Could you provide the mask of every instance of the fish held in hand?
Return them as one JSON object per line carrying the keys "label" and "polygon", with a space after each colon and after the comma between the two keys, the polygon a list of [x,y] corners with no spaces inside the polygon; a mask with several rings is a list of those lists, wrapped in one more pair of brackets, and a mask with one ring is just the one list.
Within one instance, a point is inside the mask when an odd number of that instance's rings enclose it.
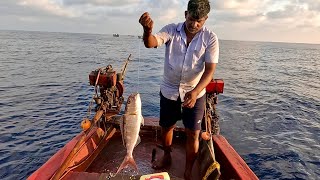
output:
{"label": "fish held in hand", "polygon": [[144,120],[141,111],[141,101],[140,94],[138,93],[132,93],[128,98],[125,109],[125,114],[123,115],[123,119],[120,123],[120,128],[122,136],[123,143],[126,148],[127,152],[127,153],[122,163],[118,169],[116,173],[117,174],[124,168],[128,165],[132,167],[137,171],[138,171],[138,169],[132,154],[135,147],[135,146],[139,144],[141,140],[140,141],[139,133],[141,124],[144,124]]}

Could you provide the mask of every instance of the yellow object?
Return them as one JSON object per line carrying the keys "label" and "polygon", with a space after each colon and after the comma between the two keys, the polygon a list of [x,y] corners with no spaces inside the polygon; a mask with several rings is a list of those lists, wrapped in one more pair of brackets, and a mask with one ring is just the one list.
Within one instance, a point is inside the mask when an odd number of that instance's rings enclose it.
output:
{"label": "yellow object", "polygon": [[206,172],[205,177],[204,175],[203,180],[205,180],[210,176],[213,171],[217,169],[220,173],[220,164],[216,161],[210,165]]}
{"label": "yellow object", "polygon": [[141,176],[140,179],[141,180],[170,180],[169,174],[166,172],[162,172],[160,173],[150,174]]}
{"label": "yellow object", "polygon": [[81,126],[84,131],[85,131],[91,127],[91,123],[89,119],[85,118],[81,123]]}

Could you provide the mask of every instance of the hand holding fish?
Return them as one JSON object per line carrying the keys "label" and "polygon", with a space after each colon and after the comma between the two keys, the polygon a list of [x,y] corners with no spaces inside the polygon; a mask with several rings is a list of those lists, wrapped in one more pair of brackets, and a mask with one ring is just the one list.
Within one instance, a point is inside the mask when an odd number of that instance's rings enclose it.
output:
{"label": "hand holding fish", "polygon": [[150,16],[148,12],[144,12],[146,13],[142,14],[139,20],[139,22],[143,27],[145,33],[149,33],[151,34],[153,27],[153,21]]}

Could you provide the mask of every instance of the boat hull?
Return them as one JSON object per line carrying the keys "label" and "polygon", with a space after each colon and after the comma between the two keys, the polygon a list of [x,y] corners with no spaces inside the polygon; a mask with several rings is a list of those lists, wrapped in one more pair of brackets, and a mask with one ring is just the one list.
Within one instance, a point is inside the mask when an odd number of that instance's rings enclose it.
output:
{"label": "boat hull", "polygon": [[[108,130],[98,129],[96,128],[92,130],[78,150],[74,154],[69,163],[65,169],[61,179],[96,179],[109,177],[115,173],[126,153],[122,143],[121,137],[116,120],[109,122]],[[173,159],[172,165],[168,168],[157,171],[151,168],[152,150],[157,149],[156,158],[162,157],[163,150],[155,148],[160,141],[160,129],[157,118],[145,118],[145,125],[140,130],[141,142],[134,150],[133,155],[139,169],[139,173],[133,174],[138,177],[144,174],[150,174],[164,171],[168,172],[172,179],[182,179],[185,162],[185,135],[183,127],[176,127],[174,134],[172,155]],[[222,135],[213,135],[213,141],[215,156],[221,167],[221,179],[258,179],[257,177],[240,156]],[[76,144],[83,135],[83,133],[80,133],[53,156],[27,179],[51,179],[67,158],[72,151]],[[193,177],[196,179],[201,179],[201,174],[199,170],[205,163],[197,161],[194,166]],[[131,177],[133,172],[128,168],[125,172],[120,174],[112,179]]]}

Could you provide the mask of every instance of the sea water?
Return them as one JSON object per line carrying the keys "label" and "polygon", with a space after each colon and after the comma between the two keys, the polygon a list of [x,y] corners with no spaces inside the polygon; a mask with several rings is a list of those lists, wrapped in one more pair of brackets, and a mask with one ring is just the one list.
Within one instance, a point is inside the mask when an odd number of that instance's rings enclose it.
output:
{"label": "sea water", "polygon": [[[0,171],[0,179],[24,179],[37,169],[77,134],[81,131],[80,123],[86,115],[93,92],[93,87],[89,85],[88,76],[91,71],[109,64],[119,71],[127,57],[132,53],[124,81],[125,87],[124,100],[130,93],[138,91],[141,95],[143,116],[159,116],[159,87],[163,73],[164,47],[153,49],[146,49],[138,36],[121,35],[117,38],[110,35],[66,33],[33,32],[15,31],[0,31]],[[219,95],[217,108],[219,112],[221,132],[227,139],[260,179],[317,179],[320,175],[320,45],[264,42],[248,42],[220,40],[220,54],[219,63],[214,77],[223,79],[225,83],[224,93]]]}

